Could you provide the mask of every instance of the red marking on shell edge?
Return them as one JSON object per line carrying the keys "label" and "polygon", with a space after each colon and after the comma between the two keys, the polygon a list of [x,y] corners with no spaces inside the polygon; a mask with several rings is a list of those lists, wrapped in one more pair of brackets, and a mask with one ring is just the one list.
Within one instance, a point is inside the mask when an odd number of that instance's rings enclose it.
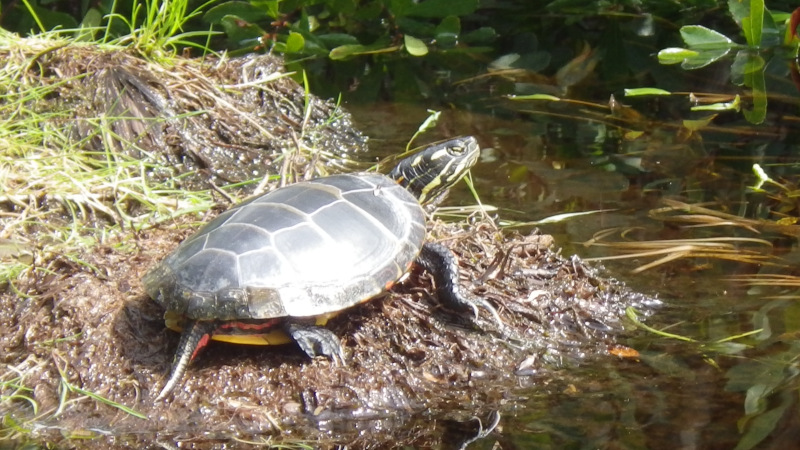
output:
{"label": "red marking on shell edge", "polygon": [[209,342],[211,337],[211,334],[204,334],[198,342],[198,343],[194,349],[192,354],[190,360],[194,360],[194,358],[198,355],[199,351],[205,347]]}
{"label": "red marking on shell edge", "polygon": [[271,320],[263,322],[257,323],[233,322],[227,322],[222,324],[217,328],[220,330],[235,330],[258,331],[267,330],[275,327],[279,320]]}

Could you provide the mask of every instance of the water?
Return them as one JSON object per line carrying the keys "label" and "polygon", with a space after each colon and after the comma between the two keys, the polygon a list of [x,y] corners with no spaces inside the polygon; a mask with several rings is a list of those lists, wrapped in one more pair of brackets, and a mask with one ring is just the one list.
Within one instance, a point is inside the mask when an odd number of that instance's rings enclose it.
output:
{"label": "water", "polygon": [[[776,218],[796,216],[792,181],[760,193],[748,188],[757,182],[750,168],[758,162],[774,176],[795,180],[797,121],[784,120],[779,124],[753,125],[733,116],[722,126],[683,135],[680,120],[652,122],[646,134],[627,142],[618,131],[575,112],[574,117],[535,116],[509,120],[515,107],[482,113],[445,112],[440,129],[443,135],[474,134],[488,151],[472,173],[482,202],[498,207],[498,221],[517,224],[538,221],[558,213],[605,210],[553,224],[539,224],[540,230],[553,235],[565,254],[577,254],[586,258],[618,255],[619,244],[608,247],[583,245],[602,231],[612,230],[601,242],[631,242],[730,237],[765,240],[732,242],[731,252],[724,259],[697,253],[633,274],[637,267],[680,252],[667,249],[658,254],[603,262],[609,276],[620,278],[639,291],[658,295],[665,306],[645,323],[675,336],[663,336],[642,329],[626,344],[640,353],[638,358],[623,358],[566,370],[559,390],[531,386],[529,399],[512,414],[503,416],[497,429],[473,448],[491,448],[496,443],[524,448],[789,448],[795,446],[800,429],[797,414],[797,358],[800,312],[794,287],[753,287],[731,279],[735,275],[771,274],[792,275],[795,257],[794,225],[775,226]],[[396,133],[409,135],[426,115],[424,109],[406,105],[351,106],[357,124],[380,142],[397,142]],[[684,211],[664,211],[667,198],[705,206],[720,213],[764,222],[751,222],[750,227],[732,225],[730,218],[720,215],[714,227],[694,227],[697,223],[678,220]],[[748,252],[765,257],[782,257],[769,265],[735,260]],[[799,103],[796,94],[775,109]],[[382,126],[390,118],[406,118],[406,122]],[[455,198],[469,203],[469,194],[456,192]]]}

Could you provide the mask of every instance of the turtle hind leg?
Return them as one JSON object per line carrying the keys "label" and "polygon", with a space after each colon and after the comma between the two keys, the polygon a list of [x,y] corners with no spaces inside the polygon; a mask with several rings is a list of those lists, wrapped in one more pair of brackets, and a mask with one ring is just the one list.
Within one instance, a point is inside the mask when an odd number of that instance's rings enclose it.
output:
{"label": "turtle hind leg", "polygon": [[322,355],[329,357],[334,363],[338,364],[345,365],[345,356],[340,342],[338,338],[334,333],[327,329],[319,326],[289,322],[285,326],[286,330],[308,356],[312,358]]}
{"label": "turtle hind leg", "polygon": [[460,287],[458,267],[455,258],[449,249],[439,243],[426,243],[422,247],[416,263],[433,275],[436,286],[437,295],[440,301],[450,307],[460,311],[471,310],[477,319],[479,306],[490,313],[500,330],[505,330],[506,326],[493,306],[485,299],[464,293]]}
{"label": "turtle hind leg", "polygon": [[191,321],[183,331],[179,343],[172,366],[170,375],[167,382],[159,394],[155,401],[159,401],[165,398],[178,384],[182,379],[185,374],[188,365],[208,343],[214,330],[217,326],[215,322],[211,321]]}

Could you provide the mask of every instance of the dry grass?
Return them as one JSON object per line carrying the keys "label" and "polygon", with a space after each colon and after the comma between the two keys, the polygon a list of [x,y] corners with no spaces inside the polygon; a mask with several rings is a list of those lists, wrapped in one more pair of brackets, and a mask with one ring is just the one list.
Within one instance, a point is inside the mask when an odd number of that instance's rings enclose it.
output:
{"label": "dry grass", "polygon": [[[653,258],[653,261],[641,265],[631,272],[636,273],[652,269],[672,261],[690,259],[723,260],[748,264],[769,265],[782,265],[781,259],[772,254],[772,243],[765,238],[732,236],[660,240],[626,239],[636,229],[610,229],[599,232],[590,240],[584,243],[585,246],[605,247],[622,255],[588,259],[599,260]],[[711,227],[726,227],[743,230],[748,233],[757,234],[764,232],[778,233],[788,236],[797,236],[800,232],[800,227],[792,224],[782,224],[772,221],[747,219],[712,209],[703,205],[691,205],[678,201],[665,199],[665,207],[655,209],[650,212],[650,217],[659,221],[678,225],[686,229],[699,229]],[[606,240],[612,235],[618,235],[624,240],[610,241]]]}

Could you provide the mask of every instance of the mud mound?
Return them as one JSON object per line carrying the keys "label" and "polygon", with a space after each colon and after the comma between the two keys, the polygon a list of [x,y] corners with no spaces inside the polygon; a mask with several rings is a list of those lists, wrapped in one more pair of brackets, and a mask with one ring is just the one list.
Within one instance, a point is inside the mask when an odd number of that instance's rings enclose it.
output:
{"label": "mud mound", "polygon": [[[163,327],[162,310],[144,293],[139,279],[150,266],[167,254],[188,232],[156,228],[140,235],[131,249],[104,247],[83,256],[96,270],[67,263],[49,277],[24,279],[18,288],[36,297],[22,298],[7,292],[0,297],[0,342],[3,363],[24,373],[22,384],[36,387],[30,395],[38,404],[43,426],[35,435],[48,440],[64,438],[58,429],[96,434],[102,429],[123,440],[182,439],[202,443],[223,439],[281,435],[355,443],[367,428],[370,442],[397,442],[412,422],[416,428],[406,443],[433,442],[433,423],[413,421],[420,414],[459,422],[513,409],[525,388],[555,382],[561,369],[608,353],[624,330],[620,320],[626,306],[647,303],[648,299],[630,292],[617,283],[602,279],[577,259],[565,259],[549,250],[549,236],[504,234],[482,221],[467,227],[434,222],[432,236],[450,246],[459,257],[463,284],[483,279],[470,290],[495,305],[509,330],[497,330],[489,316],[479,318],[480,329],[465,328],[457,313],[447,311],[428,293],[432,291],[427,274],[416,272],[387,295],[347,311],[328,324],[342,340],[348,359],[346,367],[335,366],[325,358],[310,360],[294,345],[252,348],[215,342],[190,368],[183,383],[168,400],[153,404],[168,371],[179,336]],[[129,407],[149,417],[141,420],[72,391],[57,417],[63,378],[71,384]],[[33,415],[30,405],[20,399],[13,414],[20,418]]]}

